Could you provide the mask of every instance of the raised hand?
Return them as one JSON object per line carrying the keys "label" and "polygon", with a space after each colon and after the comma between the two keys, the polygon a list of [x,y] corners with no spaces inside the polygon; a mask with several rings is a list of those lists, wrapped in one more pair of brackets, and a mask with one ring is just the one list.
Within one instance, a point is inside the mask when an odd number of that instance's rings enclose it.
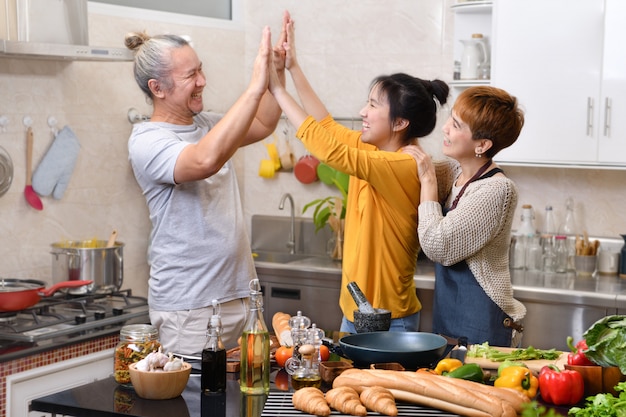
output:
{"label": "raised hand", "polygon": [[269,85],[270,65],[274,66],[272,60],[273,55],[271,43],[271,34],[270,29],[267,25],[262,32],[262,38],[259,47],[258,53],[255,59],[249,88],[260,96],[264,94]]}

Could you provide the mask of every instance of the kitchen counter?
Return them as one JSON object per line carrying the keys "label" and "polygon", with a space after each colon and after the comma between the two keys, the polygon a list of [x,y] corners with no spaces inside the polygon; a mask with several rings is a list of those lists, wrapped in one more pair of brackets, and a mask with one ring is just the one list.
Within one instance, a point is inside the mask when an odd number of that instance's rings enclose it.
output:
{"label": "kitchen counter", "polygon": [[[626,308],[626,279],[622,279],[615,275],[598,275],[592,278],[586,278],[576,277],[575,272],[561,273],[548,273],[519,270],[511,270],[511,276],[515,297],[532,293],[544,301],[565,301],[590,303],[593,305]],[[341,263],[333,261],[329,258],[313,256],[288,263],[260,262],[255,262],[258,271],[269,273],[280,271],[284,272],[288,271],[293,278],[321,278],[325,280],[341,280]],[[414,278],[416,289],[434,290],[434,264],[426,259],[422,259],[417,262]]]}
{"label": "kitchen counter", "polygon": [[[271,375],[271,390],[269,395],[245,395],[240,392],[237,378],[238,374],[228,374],[227,391],[221,394],[203,394],[200,390],[200,379],[198,374],[192,374],[185,390],[180,397],[168,400],[147,400],[139,398],[132,388],[125,388],[118,385],[112,377],[33,400],[29,411],[34,411],[73,416],[126,417],[130,416],[141,417],[249,417],[302,416],[309,415],[294,410],[291,404],[291,396],[293,389],[286,391],[278,389],[275,379],[278,372],[286,372],[282,370],[274,370]],[[430,416],[453,417],[458,415],[442,411],[410,404],[398,404],[399,416]],[[565,416],[567,409],[555,409],[560,415]],[[332,416],[344,416],[335,410]]]}
{"label": "kitchen counter", "polygon": [[[31,402],[30,411],[44,412],[70,416],[128,417],[128,416],[143,417],[262,417],[290,416],[295,417],[308,415],[295,410],[290,402],[293,389],[289,385],[288,376],[279,383],[279,374],[287,375],[284,370],[274,369],[270,375],[271,385],[270,395],[245,395],[240,392],[237,373],[228,373],[227,378],[227,389],[225,393],[217,394],[203,394],[200,390],[200,374],[192,374],[185,390],[180,397],[168,400],[146,400],[137,396],[133,389],[122,387],[111,377],[36,399]],[[398,403],[399,416],[426,417],[458,417],[457,415],[439,410],[406,403]],[[559,416],[567,416],[567,407],[552,407]],[[334,410],[332,416],[345,416]],[[367,415],[380,415],[372,412]],[[321,388],[328,389],[328,385]]]}
{"label": "kitchen counter", "polygon": [[[574,272],[562,273],[547,273],[518,270],[511,270],[511,276],[515,298],[521,301],[527,308],[527,314],[524,320],[525,327],[522,344],[544,349],[555,348],[561,350],[568,350],[566,342],[567,336],[571,336],[578,341],[587,328],[596,321],[608,315],[617,314],[626,314],[626,279],[622,279],[615,275],[610,276],[598,275],[591,278],[577,277]],[[312,256],[286,263],[254,261],[260,277],[281,277],[290,282],[294,288],[329,286],[338,294],[341,280],[341,263],[322,256]],[[423,307],[420,327],[421,331],[432,331],[432,301],[435,282],[434,271],[434,264],[426,258],[420,258],[417,263],[414,278],[417,293]],[[323,310],[329,314],[332,306],[335,310],[331,323],[338,322],[341,314],[337,306],[338,295],[332,297],[325,296],[325,303],[333,303]],[[301,300],[294,300],[290,308],[302,305],[303,312],[307,314],[306,307]],[[268,316],[282,309],[278,308],[268,306]]]}

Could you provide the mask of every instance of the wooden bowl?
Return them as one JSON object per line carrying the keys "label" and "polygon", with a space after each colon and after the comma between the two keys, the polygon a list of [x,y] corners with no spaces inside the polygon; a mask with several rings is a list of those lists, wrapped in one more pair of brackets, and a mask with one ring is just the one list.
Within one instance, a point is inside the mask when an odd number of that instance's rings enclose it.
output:
{"label": "wooden bowl", "polygon": [[155,371],[149,372],[137,370],[135,362],[129,366],[130,379],[133,387],[139,397],[152,400],[162,400],[176,398],[183,392],[187,384],[191,371],[191,365],[187,363],[183,363],[183,369],[176,371]]}
{"label": "wooden bowl", "polygon": [[626,375],[623,375],[618,367],[603,367],[596,365],[584,366],[564,364],[565,369],[578,371],[582,375],[584,382],[584,397],[591,396],[601,393],[610,393],[616,396],[619,394],[613,388],[620,382],[626,381]]}

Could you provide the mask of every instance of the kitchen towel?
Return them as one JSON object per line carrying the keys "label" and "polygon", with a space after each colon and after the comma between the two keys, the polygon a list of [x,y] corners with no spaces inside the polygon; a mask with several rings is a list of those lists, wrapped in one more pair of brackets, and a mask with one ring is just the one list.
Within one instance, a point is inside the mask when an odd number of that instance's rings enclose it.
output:
{"label": "kitchen towel", "polygon": [[66,188],[69,183],[71,175],[74,169],[80,146],[80,144],[74,132],[66,125],[56,136],[39,164],[33,174],[32,181],[33,188],[40,196],[47,196],[51,194],[57,200],[62,197]]}

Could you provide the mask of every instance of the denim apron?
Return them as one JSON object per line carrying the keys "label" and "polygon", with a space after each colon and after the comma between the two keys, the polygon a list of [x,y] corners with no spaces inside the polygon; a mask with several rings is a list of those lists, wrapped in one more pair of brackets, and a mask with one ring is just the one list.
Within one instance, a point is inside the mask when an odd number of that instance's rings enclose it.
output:
{"label": "denim apron", "polygon": [[[447,267],[435,262],[435,286],[433,306],[433,332],[454,338],[467,337],[470,344],[478,344],[486,342],[493,346],[510,346],[512,338],[512,328],[506,326],[505,323],[512,322],[511,318],[501,310],[499,306],[492,301],[477,281],[465,260]],[[503,172],[498,167],[473,180],[490,177],[498,172]],[[451,210],[444,207],[443,211],[444,217]]]}

